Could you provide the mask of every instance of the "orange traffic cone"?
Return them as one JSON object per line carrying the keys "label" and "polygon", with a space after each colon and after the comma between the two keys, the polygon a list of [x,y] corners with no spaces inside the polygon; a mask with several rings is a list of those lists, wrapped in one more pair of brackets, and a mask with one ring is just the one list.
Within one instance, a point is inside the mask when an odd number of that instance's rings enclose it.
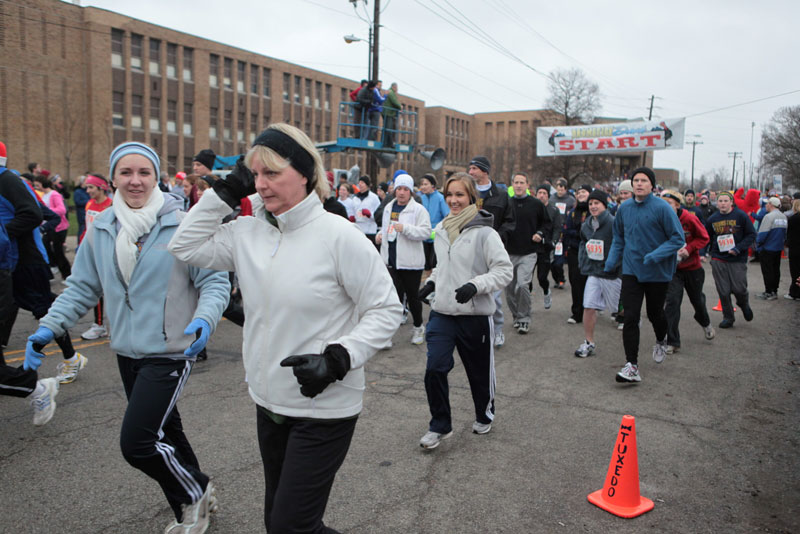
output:
{"label": "orange traffic cone", "polygon": [[[713,306],[712,310],[715,311],[721,312],[722,310],[721,304],[721,300],[718,299],[718,303],[714,308]],[[738,311],[735,305],[733,310],[734,312]]]}
{"label": "orange traffic cone", "polygon": [[615,515],[625,518],[633,518],[643,514],[653,509],[654,505],[653,501],[640,495],[637,450],[636,444],[635,417],[626,414],[622,420],[603,488],[588,495],[589,502]]}

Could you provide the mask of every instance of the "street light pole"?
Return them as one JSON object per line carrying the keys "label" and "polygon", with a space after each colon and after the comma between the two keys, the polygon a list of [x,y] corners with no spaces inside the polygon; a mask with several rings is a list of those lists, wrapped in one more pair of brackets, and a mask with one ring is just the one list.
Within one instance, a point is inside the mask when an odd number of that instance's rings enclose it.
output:
{"label": "street light pole", "polygon": [[751,136],[750,159],[750,174],[749,187],[752,188],[753,172],[753,145],[754,129],[755,123],[753,120],[751,123]]}
{"label": "street light pole", "polygon": [[735,183],[735,168],[736,160],[737,156],[741,156],[743,152],[734,152],[732,153],[728,153],[729,157],[733,156],[733,166],[731,182],[731,191],[735,190],[734,189]]}

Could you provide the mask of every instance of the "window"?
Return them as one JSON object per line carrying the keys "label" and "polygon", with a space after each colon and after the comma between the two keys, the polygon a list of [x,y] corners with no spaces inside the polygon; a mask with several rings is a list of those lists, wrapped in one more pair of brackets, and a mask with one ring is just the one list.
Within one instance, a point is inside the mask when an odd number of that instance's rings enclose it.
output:
{"label": "window", "polygon": [[[325,96],[324,107],[326,111],[330,111],[331,107],[331,96],[332,86],[329,84],[325,84]],[[347,99],[342,99],[345,100]]]}
{"label": "window", "polygon": [[193,136],[193,105],[190,103],[185,103],[184,105],[183,132],[185,136]]}
{"label": "window", "polygon": [[290,91],[291,75],[287,73],[283,73],[283,102],[290,102]]}
{"label": "window", "polygon": [[224,62],[223,83],[225,89],[232,89],[232,80],[231,82],[232,74],[232,66],[233,60],[229,58],[224,58]]}
{"label": "window", "polygon": [[167,132],[173,134],[177,133],[177,102],[174,100],[168,100],[167,105]]}
{"label": "window", "polygon": [[177,156],[173,155],[168,155],[167,158],[167,162],[168,166],[167,170],[169,174],[174,174],[177,170]]}
{"label": "window", "polygon": [[320,106],[322,94],[322,83],[320,82],[315,82],[314,103],[314,107],[319,110],[321,106]]}
{"label": "window", "polygon": [[241,61],[237,61],[237,92],[241,93],[245,93],[245,82],[246,64]]}
{"label": "window", "polygon": [[298,76],[294,76],[294,104],[301,104],[301,78]]}
{"label": "window", "polygon": [[237,119],[237,139],[240,143],[244,141],[245,131],[245,112],[239,112]]}
{"label": "window", "polygon": [[217,138],[218,114],[218,110],[215,106],[210,108],[209,120],[210,126],[209,130],[209,134],[211,138]]}
{"label": "window", "polygon": [[155,76],[160,76],[160,55],[161,41],[151,38],[149,41],[150,52],[149,53],[149,71],[150,75]]}
{"label": "window", "polygon": [[172,43],[167,43],[167,62],[166,73],[168,78],[175,79],[176,77],[177,49],[177,45]]}
{"label": "window", "polygon": [[271,70],[266,68],[262,69],[262,93],[265,98],[270,98],[271,74]]}
{"label": "window", "polygon": [[305,82],[305,83],[304,105],[309,106],[311,105],[311,101],[312,81],[306,77]]}
{"label": "window", "polygon": [[131,34],[131,68],[141,70],[142,66],[142,46],[143,36],[135,34]]}
{"label": "window", "polygon": [[112,122],[113,126],[125,127],[124,118],[124,93],[114,91],[112,94]]}
{"label": "window", "polygon": [[117,29],[111,29],[111,58],[112,66],[114,67],[123,68],[123,47],[124,31]]}
{"label": "window", "polygon": [[136,95],[132,95],[131,100],[131,126],[134,128],[142,128],[142,120],[143,100],[142,96]]}
{"label": "window", "polygon": [[258,66],[254,65],[251,65],[250,72],[250,90],[251,94],[256,95],[258,94]]}
{"label": "window", "polygon": [[160,99],[156,98],[150,98],[150,110],[149,129],[156,132],[160,131]]}
{"label": "window", "polygon": [[184,47],[183,52],[183,80],[186,82],[193,82],[193,49]]}
{"label": "window", "polygon": [[209,85],[214,88],[218,87],[219,55],[211,54],[209,58]]}
{"label": "window", "polygon": [[227,140],[231,139],[231,132],[232,114],[232,110],[224,110],[223,138]]}

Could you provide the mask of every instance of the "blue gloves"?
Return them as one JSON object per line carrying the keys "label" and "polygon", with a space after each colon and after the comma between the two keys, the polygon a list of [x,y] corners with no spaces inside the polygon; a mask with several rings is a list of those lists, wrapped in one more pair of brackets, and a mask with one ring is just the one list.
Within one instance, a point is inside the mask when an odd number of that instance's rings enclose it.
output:
{"label": "blue gloves", "polygon": [[27,342],[24,362],[23,366],[24,370],[37,370],[41,365],[44,355],[40,351],[49,343],[53,340],[55,336],[54,332],[47,328],[40,326],[34,334],[29,337]]}
{"label": "blue gloves", "polygon": [[190,335],[195,334],[199,337],[184,351],[184,354],[191,357],[195,357],[207,344],[211,331],[211,327],[204,319],[196,318],[187,326],[184,332],[185,335]]}

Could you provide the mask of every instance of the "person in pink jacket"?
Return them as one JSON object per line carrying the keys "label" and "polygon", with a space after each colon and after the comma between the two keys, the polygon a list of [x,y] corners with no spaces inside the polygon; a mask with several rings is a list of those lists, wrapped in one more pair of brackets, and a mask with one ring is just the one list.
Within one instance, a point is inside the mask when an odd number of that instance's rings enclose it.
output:
{"label": "person in pink jacket", "polygon": [[42,175],[38,175],[34,177],[33,186],[42,196],[43,202],[54,212],[60,216],[61,221],[56,227],[54,232],[48,233],[45,240],[49,249],[47,250],[50,261],[51,268],[57,268],[59,272],[64,280],[71,274],[71,266],[65,255],[64,246],[69,226],[66,214],[67,209],[61,194],[53,189],[49,178]]}

